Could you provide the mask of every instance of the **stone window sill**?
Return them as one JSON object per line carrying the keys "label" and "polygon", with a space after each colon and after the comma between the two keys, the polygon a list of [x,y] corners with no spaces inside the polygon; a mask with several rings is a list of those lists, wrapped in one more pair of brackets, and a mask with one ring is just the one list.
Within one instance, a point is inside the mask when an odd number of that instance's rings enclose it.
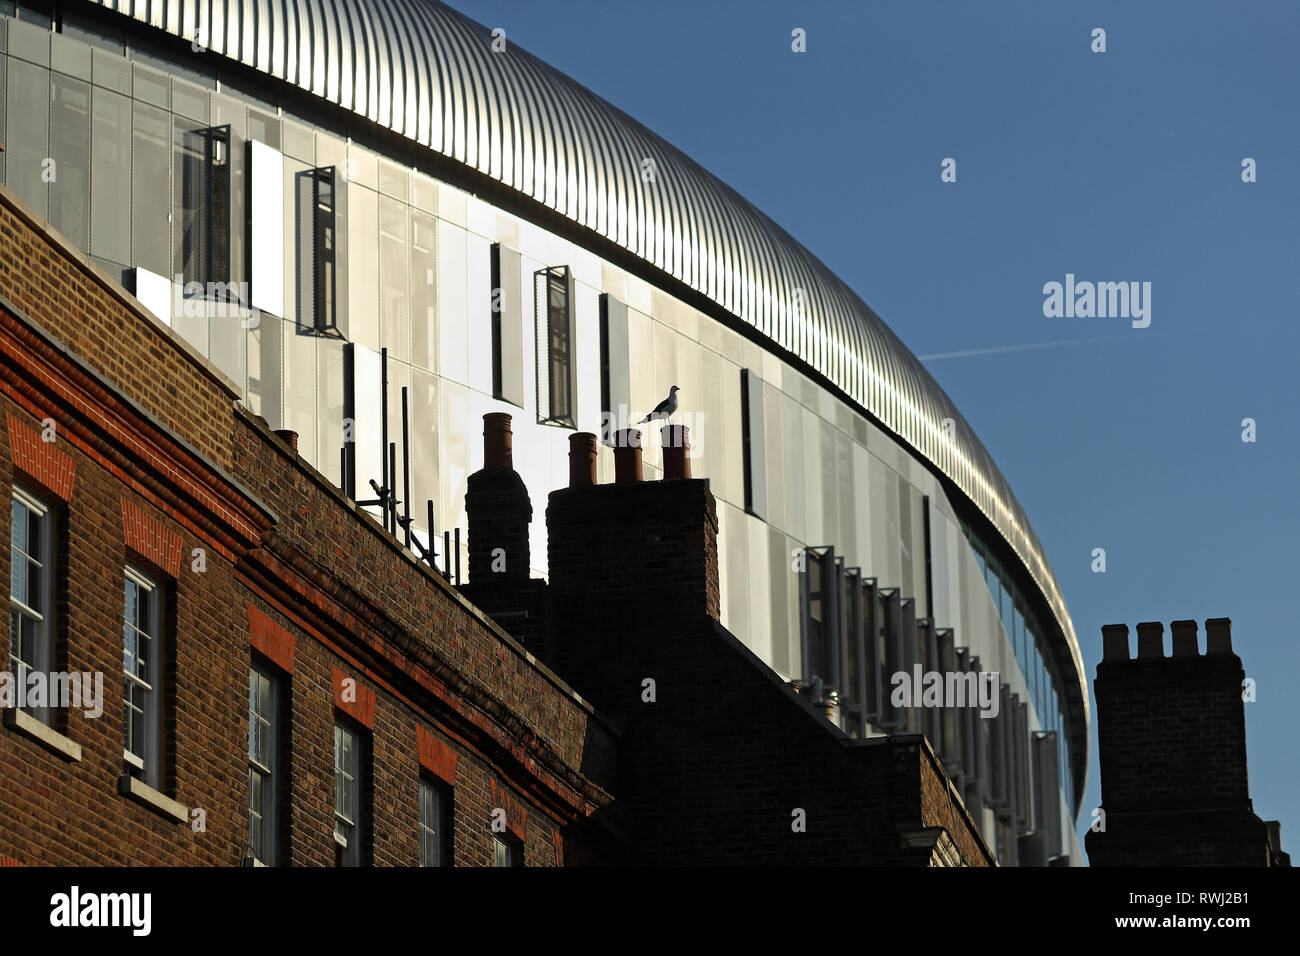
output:
{"label": "stone window sill", "polygon": [[152,809],[161,815],[178,823],[189,823],[189,811],[184,805],[149,786],[135,777],[125,774],[118,779],[118,790],[121,795],[128,797]]}
{"label": "stone window sill", "polygon": [[34,740],[64,759],[73,762],[80,762],[82,758],[82,749],[80,745],[22,710],[14,708],[4,710],[3,722],[6,727]]}

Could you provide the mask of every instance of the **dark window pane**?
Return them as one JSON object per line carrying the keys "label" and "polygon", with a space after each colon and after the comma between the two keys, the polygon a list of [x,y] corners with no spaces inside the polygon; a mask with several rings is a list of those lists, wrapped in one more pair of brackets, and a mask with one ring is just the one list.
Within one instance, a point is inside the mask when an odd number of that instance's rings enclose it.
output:
{"label": "dark window pane", "polygon": [[174,138],[176,218],[180,232],[176,249],[176,273],[182,276],[185,283],[197,282],[205,286],[230,283],[230,127],[217,127],[197,130],[177,127]]}
{"label": "dark window pane", "polygon": [[549,388],[550,418],[555,421],[569,424],[573,424],[571,371],[572,324],[568,269],[553,269],[547,273],[547,328],[549,351]]}
{"label": "dark window pane", "polygon": [[315,331],[329,331],[336,328],[336,212],[334,167],[326,167],[298,173],[296,209],[298,262],[298,319],[301,327]]}

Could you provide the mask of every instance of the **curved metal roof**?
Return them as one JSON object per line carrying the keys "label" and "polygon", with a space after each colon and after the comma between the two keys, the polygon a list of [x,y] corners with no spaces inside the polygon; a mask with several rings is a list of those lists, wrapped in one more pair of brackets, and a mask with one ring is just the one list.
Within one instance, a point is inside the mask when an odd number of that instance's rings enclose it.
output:
{"label": "curved metal roof", "polygon": [[[503,53],[493,53],[489,29],[432,0],[90,0],[192,42],[337,104],[506,185],[613,242],[702,294],[820,372],[949,477],[1005,537],[1045,596],[1068,643],[1078,681],[1086,742],[1090,720],[1085,673],[1072,622],[1043,550],[1019,504],[991,458],[943,390],[880,318],[838,277],[775,223],[687,156],[598,96],[511,43]],[[645,159],[655,162],[654,182],[644,182],[640,172]],[[945,418],[957,423],[951,440],[944,436]]]}

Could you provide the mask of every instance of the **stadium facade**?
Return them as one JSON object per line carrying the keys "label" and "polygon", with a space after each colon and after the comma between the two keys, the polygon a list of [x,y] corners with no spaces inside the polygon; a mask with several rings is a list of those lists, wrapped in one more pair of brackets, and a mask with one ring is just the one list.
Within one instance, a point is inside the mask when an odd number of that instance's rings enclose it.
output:
{"label": "stadium facade", "polygon": [[[512,413],[515,468],[537,496],[565,484],[569,464],[557,428],[602,433],[633,423],[677,385],[697,474],[709,476],[717,504],[721,622],[781,677],[797,684],[851,737],[925,730],[1002,864],[1082,863],[1074,827],[1085,782],[1090,726],[1087,682],[1070,616],[1042,548],[1008,485],[954,404],[881,318],[807,250],[723,183],[619,110],[491,30],[428,0],[69,0],[59,3],[0,3],[3,182],[242,388],[245,404],[274,428],[296,431],[302,456],[352,495],[385,474],[382,401],[396,435],[404,389],[409,401],[408,484],[417,539],[464,526],[466,478],[483,465],[478,433],[484,413]],[[998,717],[981,719],[974,708],[942,713],[891,703],[891,675],[921,670],[997,672]],[[534,524],[530,555],[544,563],[544,526]],[[661,472],[657,438],[644,449],[647,471]],[[601,475],[612,473],[612,451],[600,449]]]}

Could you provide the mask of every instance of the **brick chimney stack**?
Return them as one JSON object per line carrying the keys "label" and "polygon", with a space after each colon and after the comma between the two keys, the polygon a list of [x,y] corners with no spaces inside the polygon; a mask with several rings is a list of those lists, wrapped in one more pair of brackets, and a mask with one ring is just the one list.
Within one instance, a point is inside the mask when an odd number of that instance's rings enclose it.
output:
{"label": "brick chimney stack", "polygon": [[1103,655],[1094,684],[1097,709],[1104,831],[1095,826],[1085,838],[1090,861],[1093,866],[1268,865],[1271,856],[1268,829],[1252,811],[1247,775],[1242,662],[1232,648],[1230,619],[1219,618],[1206,621],[1207,652],[1199,654],[1196,621],[1175,621],[1172,626],[1172,656],[1166,656],[1163,624],[1156,622],[1137,625],[1137,658],[1130,658],[1129,628],[1122,624],[1103,626]]}
{"label": "brick chimney stack", "polygon": [[513,468],[511,415],[503,413],[484,414],[484,468],[468,476],[465,503],[468,526],[468,573],[470,582],[476,585],[516,583],[528,580],[530,562],[529,535],[532,507],[527,490],[521,478]]}
{"label": "brick chimney stack", "polygon": [[[637,662],[647,651],[637,643],[652,640],[675,623],[688,627],[720,618],[716,504],[707,479],[642,481],[639,441],[622,435],[614,454],[621,456],[616,483],[599,485],[579,484],[550,493],[547,511],[549,589],[554,609],[560,671],[588,698],[613,716],[622,706],[609,695],[621,693],[646,675],[636,676]],[[588,471],[578,468],[581,483]]]}
{"label": "brick chimney stack", "polygon": [[[549,575],[552,593],[559,604],[578,603],[584,615],[599,617],[608,613],[612,622],[639,613],[688,617],[719,617],[716,503],[706,479],[684,479],[673,481],[643,481],[633,477],[635,467],[630,464],[628,477],[621,483],[569,487],[551,493],[547,510]],[[625,447],[630,458],[640,447]]]}

